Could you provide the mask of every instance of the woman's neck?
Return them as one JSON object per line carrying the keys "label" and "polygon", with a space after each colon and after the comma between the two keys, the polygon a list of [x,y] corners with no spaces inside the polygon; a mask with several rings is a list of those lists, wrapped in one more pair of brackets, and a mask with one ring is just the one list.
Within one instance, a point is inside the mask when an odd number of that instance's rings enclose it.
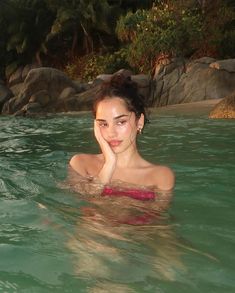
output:
{"label": "woman's neck", "polygon": [[134,167],[139,159],[141,159],[141,156],[139,154],[137,149],[136,148],[134,149],[128,150],[124,152],[120,153],[117,154],[117,167],[119,168]]}

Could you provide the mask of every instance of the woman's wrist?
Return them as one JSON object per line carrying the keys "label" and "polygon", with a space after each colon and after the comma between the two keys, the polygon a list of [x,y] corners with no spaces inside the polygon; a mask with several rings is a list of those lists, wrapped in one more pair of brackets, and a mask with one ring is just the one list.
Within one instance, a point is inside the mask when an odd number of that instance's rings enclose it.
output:
{"label": "woman's wrist", "polygon": [[112,178],[113,173],[115,168],[115,164],[109,164],[105,163],[102,168],[98,174],[98,177],[101,183],[105,185],[105,184],[109,184]]}

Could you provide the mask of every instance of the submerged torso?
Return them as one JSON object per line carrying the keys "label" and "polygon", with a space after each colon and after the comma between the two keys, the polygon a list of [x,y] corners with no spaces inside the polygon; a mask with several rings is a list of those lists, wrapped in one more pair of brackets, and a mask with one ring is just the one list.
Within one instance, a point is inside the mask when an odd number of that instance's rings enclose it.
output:
{"label": "submerged torso", "polygon": [[105,186],[101,195],[102,196],[112,196],[117,197],[124,196],[139,200],[145,201],[146,200],[154,200],[156,197],[156,193],[153,191],[145,189],[137,188],[122,188],[115,186]]}

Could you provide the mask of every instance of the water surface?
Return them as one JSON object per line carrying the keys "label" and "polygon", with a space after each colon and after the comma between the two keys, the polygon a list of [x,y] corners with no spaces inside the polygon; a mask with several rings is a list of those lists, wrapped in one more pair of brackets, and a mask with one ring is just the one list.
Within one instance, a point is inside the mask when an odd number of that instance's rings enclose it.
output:
{"label": "water surface", "polygon": [[100,201],[88,199],[69,190],[61,189],[58,184],[65,179],[68,160],[76,152],[94,152],[98,151],[92,132],[92,120],[89,114],[31,119],[8,117],[0,117],[0,157],[1,161],[0,180],[0,292],[172,292],[177,293],[188,292],[235,292],[234,274],[235,268],[234,246],[235,242],[235,220],[234,216],[235,198],[235,123],[230,120],[210,120],[203,116],[199,117],[180,115],[160,115],[155,112],[139,141],[139,146],[143,155],[148,159],[157,163],[166,164],[173,168],[177,178],[174,199],[168,211],[164,213],[155,214],[155,220],[137,225],[124,223],[120,219],[127,218],[130,208],[135,214],[148,212],[151,206],[140,206],[135,202],[124,199]]}

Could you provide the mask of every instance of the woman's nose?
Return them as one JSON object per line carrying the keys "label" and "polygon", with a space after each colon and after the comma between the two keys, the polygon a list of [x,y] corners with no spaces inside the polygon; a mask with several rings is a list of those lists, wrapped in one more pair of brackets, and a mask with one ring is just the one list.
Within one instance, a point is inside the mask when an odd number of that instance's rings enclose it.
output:
{"label": "woman's nose", "polygon": [[108,129],[108,137],[112,138],[117,136],[115,135],[117,134],[115,126],[109,126]]}

